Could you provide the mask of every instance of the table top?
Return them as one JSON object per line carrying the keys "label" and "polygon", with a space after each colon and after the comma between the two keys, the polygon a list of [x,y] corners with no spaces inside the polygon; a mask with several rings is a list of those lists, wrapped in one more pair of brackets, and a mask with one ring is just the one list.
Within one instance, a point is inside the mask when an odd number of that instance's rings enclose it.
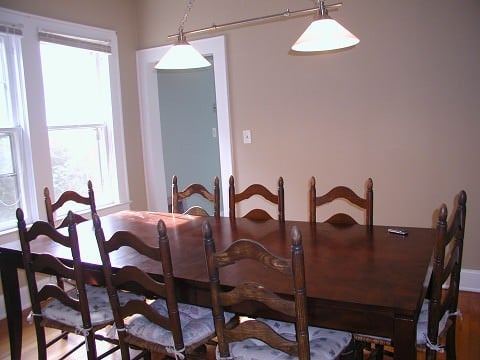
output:
{"label": "table top", "polygon": [[[176,214],[158,213],[142,211],[124,211],[100,218],[107,240],[115,231],[124,230],[133,232],[149,245],[158,245],[156,224],[161,218],[167,226],[175,278],[179,284],[208,289],[208,280],[201,227],[205,220],[211,224],[217,251],[225,248],[234,241],[241,238],[253,239],[260,242],[274,254],[290,258],[290,229],[296,225],[302,234],[304,253],[309,316],[314,318],[316,324],[367,332],[387,336],[393,335],[389,321],[396,317],[405,317],[415,320],[424,297],[431,272],[431,261],[435,240],[435,230],[428,228],[408,228],[408,237],[388,233],[386,225],[369,227],[362,225],[337,226],[329,224],[298,221],[287,221],[283,223],[273,220],[259,222],[241,218],[234,219],[226,218],[215,219]],[[292,294],[292,289],[264,269],[249,264],[219,273],[222,285],[234,285],[249,278],[258,279],[278,293]],[[101,264],[92,224],[90,220],[77,226],[81,249],[82,260],[93,268]],[[113,267],[129,264],[140,266],[147,272],[161,275],[161,267],[139,255],[120,250],[112,260]],[[41,246],[43,250],[65,259],[70,259],[69,251],[46,241]],[[0,251],[19,255],[20,243],[16,241],[1,245]],[[389,319],[383,327],[370,328],[369,322],[385,317]],[[349,318],[339,322],[332,319],[333,314],[343,314],[346,309],[350,310]]]}

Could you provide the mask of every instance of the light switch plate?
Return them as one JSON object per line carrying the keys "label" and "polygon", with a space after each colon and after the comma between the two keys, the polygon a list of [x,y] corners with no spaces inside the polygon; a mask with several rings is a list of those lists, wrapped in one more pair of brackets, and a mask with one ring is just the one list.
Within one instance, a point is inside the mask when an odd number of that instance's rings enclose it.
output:
{"label": "light switch plate", "polygon": [[251,134],[251,130],[243,130],[243,140],[244,144],[250,144],[252,141]]}

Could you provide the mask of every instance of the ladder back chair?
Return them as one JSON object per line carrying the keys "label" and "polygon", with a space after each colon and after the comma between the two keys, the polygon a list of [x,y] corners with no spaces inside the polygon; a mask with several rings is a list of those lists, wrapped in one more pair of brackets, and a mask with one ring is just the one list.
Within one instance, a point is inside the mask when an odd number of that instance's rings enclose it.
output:
{"label": "ladder back chair", "polygon": [[[437,236],[433,257],[433,267],[429,287],[429,293],[423,303],[417,324],[417,350],[426,352],[426,360],[435,360],[437,352],[446,352],[446,360],[456,359],[456,335],[456,317],[461,312],[457,309],[458,303],[459,289],[463,252],[466,215],[466,205],[467,195],[463,190],[458,194],[455,208],[449,224],[447,220],[448,214],[446,204],[441,204],[436,228]],[[391,339],[365,336],[366,335],[354,335],[358,340],[366,343],[379,345],[371,356],[377,359],[383,359],[384,345],[393,346],[394,350],[396,345],[391,343]]]}
{"label": "ladder back chair", "polygon": [[[16,213],[24,266],[27,279],[32,309],[29,318],[33,320],[36,333],[38,353],[38,359],[47,359],[47,348],[51,345],[64,337],[64,332],[47,343],[45,336],[45,327],[53,328],[71,333],[83,335],[86,340],[68,351],[62,358],[66,357],[85,344],[88,359],[100,359],[117,350],[118,346],[111,348],[99,357],[97,355],[95,339],[105,340],[116,345],[117,341],[96,333],[99,330],[113,323],[113,317],[107,293],[105,288],[85,285],[74,215],[70,211],[67,216],[68,235],[63,235],[47,222],[41,221],[34,222],[30,229],[26,228],[23,211],[19,208]],[[32,253],[31,249],[38,243],[43,243],[48,239],[71,250],[72,266],[65,264],[48,252],[40,253]],[[56,284],[48,282],[41,286],[36,282],[36,275],[46,273],[76,280],[75,281],[77,287],[67,292]]]}
{"label": "ladder back chair", "polygon": [[[306,296],[304,258],[301,234],[296,226],[291,229],[291,259],[286,259],[275,256],[261,244],[253,240],[247,239],[236,240],[227,249],[217,252],[209,222],[205,222],[202,227],[207,266],[209,276],[213,311],[218,342],[217,349],[217,359],[295,359],[337,359],[343,352],[352,354],[352,337],[350,333],[308,326],[308,313],[306,307]],[[226,291],[222,288],[220,274],[224,267],[235,266],[236,263],[244,260],[257,262],[275,273],[287,283],[291,285],[293,296],[289,298],[277,295],[264,284],[258,283],[256,279],[247,279],[230,290]],[[256,317],[242,322],[233,327],[227,326],[224,316],[226,307],[234,306],[245,301],[261,302],[272,313],[279,315],[279,317],[291,319],[292,323]]]}
{"label": "ladder back chair", "polygon": [[[47,219],[48,223],[57,228],[66,227],[68,222],[67,218],[63,219],[57,227],[55,223],[55,218],[54,214],[66,203],[70,201],[80,204],[88,205],[92,216],[96,211],[96,207],[94,193],[92,183],[89,179],[87,184],[88,190],[88,196],[83,196],[76,192],[71,190],[66,191],[60,195],[56,202],[52,203],[48,187],[44,187],[45,208],[46,206]],[[87,220],[87,218],[73,212],[74,219],[77,224]]]}
{"label": "ladder back chair", "polygon": [[[55,213],[67,203],[72,202],[79,204],[87,205],[90,207],[91,217],[96,211],[96,206],[92,182],[89,180],[87,184],[88,190],[88,196],[83,196],[76,192],[71,190],[68,190],[62,193],[56,202],[52,203],[48,187],[44,187],[44,198],[47,216],[47,220],[49,224],[57,229],[58,229],[68,226],[68,217],[64,218],[57,226],[56,224]],[[77,224],[88,220],[87,218],[72,211],[74,222]],[[63,289],[65,281],[72,282],[67,279],[57,278],[57,282]]]}
{"label": "ladder back chair", "polygon": [[[194,183],[189,185],[182,191],[178,191],[177,176],[174,175],[172,179],[172,213],[180,213],[180,201],[190,197],[196,193],[212,203],[213,207],[213,215],[216,219],[220,217],[220,201],[219,178],[215,176],[214,181],[213,193],[207,190],[202,184]],[[200,216],[210,216],[210,214],[203,208],[199,206],[192,206],[183,213],[185,214]]]}
{"label": "ladder back chair", "polygon": [[[373,182],[371,178],[367,179],[366,193],[364,199],[358,195],[351,189],[345,186],[337,186],[333,188],[326,193],[320,196],[316,196],[316,184],[315,177],[312,176],[310,181],[309,200],[309,221],[313,223],[317,222],[316,217],[317,207],[324,205],[338,199],[343,199],[360,208],[365,210],[365,225],[373,226]],[[345,213],[338,213],[329,217],[325,222],[333,224],[357,224],[357,222],[352,216]]]}
{"label": "ladder back chair", "polygon": [[[128,231],[118,231],[107,241],[104,234],[99,217],[95,214],[93,219],[96,236],[102,260],[105,279],[115,320],[121,349],[122,359],[130,359],[129,348],[139,348],[151,353],[159,353],[181,359],[191,354],[214,336],[214,326],[210,309],[192,305],[177,303],[169,242],[165,223],[160,219],[157,225],[158,237],[158,246],[149,246],[136,236]],[[127,251],[134,251],[145,258],[149,266],[158,266],[162,270],[163,280],[154,278],[140,268],[132,266],[124,266],[117,270],[112,271],[111,254],[122,250],[122,246]],[[136,290],[148,295],[149,301],[134,300],[121,304],[116,294],[119,290],[132,287]]]}
{"label": "ladder back chair", "polygon": [[[284,182],[282,176],[278,180],[277,194],[275,194],[268,189],[264,185],[258,184],[253,184],[249,186],[241,192],[236,193],[234,181],[234,177],[230,175],[229,184],[229,215],[232,219],[236,217],[236,204],[253,196],[260,196],[272,203],[277,205],[278,211],[278,221],[285,222],[284,193]],[[273,218],[268,212],[263,209],[256,208],[249,211],[244,217],[253,220],[268,220]]]}

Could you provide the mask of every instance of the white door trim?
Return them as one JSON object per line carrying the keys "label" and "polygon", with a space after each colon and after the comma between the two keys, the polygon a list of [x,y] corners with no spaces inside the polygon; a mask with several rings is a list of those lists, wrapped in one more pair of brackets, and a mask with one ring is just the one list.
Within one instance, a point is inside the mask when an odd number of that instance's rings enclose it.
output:
{"label": "white door trim", "polygon": [[[161,121],[156,72],[154,65],[166,52],[172,45],[137,51],[137,78],[139,90],[140,113],[143,144],[143,150],[148,211],[168,211],[166,189],[171,180],[165,178],[161,130]],[[224,36],[220,36],[189,42],[204,55],[213,55],[216,99],[217,105],[218,131],[219,140],[222,187],[223,209],[228,209],[228,185],[229,177],[232,173],[232,154],[228,92],[227,74]],[[203,184],[209,189],[208,184]]]}

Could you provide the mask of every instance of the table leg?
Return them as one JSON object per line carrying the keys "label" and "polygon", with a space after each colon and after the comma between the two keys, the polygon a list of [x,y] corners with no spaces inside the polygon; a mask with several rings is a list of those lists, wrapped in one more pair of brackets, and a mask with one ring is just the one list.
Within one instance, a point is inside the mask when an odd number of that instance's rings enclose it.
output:
{"label": "table leg", "polygon": [[5,305],[10,343],[10,349],[11,359],[21,359],[22,337],[22,314],[20,293],[17,270],[16,266],[9,261],[8,257],[0,253],[0,271],[4,295]]}
{"label": "table leg", "polygon": [[416,323],[412,319],[396,318],[394,327],[395,327],[393,340],[394,348],[394,359],[397,360],[403,359],[407,360],[416,359]]}

